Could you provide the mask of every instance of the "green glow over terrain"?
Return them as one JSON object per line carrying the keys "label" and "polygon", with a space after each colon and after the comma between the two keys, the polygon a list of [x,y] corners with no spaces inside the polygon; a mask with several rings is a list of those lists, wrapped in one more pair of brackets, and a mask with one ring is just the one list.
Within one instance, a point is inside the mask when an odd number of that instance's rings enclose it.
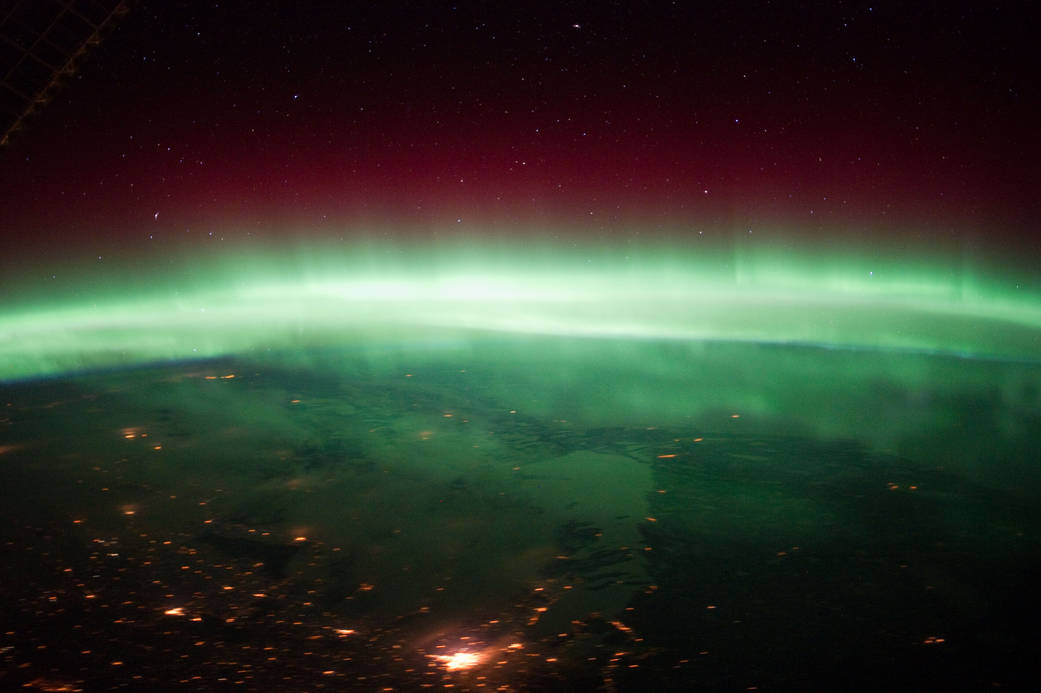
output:
{"label": "green glow over terrain", "polygon": [[154,362],[314,348],[365,346],[444,340],[459,341],[506,334],[627,339],[738,341],[803,344],[843,348],[909,350],[984,357],[1035,359],[1041,354],[1041,300],[1035,288],[984,276],[956,262],[821,252],[798,254],[777,249],[702,251],[666,244],[645,248],[459,241],[439,244],[361,243],[276,249],[168,260],[161,271],[143,262],[114,263],[75,275],[58,289],[14,287],[0,309],[0,381]]}

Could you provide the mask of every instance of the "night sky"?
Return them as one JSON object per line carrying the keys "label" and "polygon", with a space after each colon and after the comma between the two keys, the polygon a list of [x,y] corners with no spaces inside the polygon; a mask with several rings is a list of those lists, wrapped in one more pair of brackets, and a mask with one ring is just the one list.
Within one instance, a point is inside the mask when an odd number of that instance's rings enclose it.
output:
{"label": "night sky", "polygon": [[665,235],[682,241],[752,232],[802,245],[837,236],[867,243],[880,237],[899,243],[967,242],[1005,248],[1038,250],[1041,76],[1036,66],[1038,15],[1027,3],[785,2],[526,2],[516,6],[495,2],[139,2],[56,98],[0,153],[1,269],[58,262],[86,264],[109,252],[158,253],[173,247],[286,238],[337,238],[359,233],[412,237],[464,233],[632,239]]}
{"label": "night sky", "polygon": [[[935,690],[1036,687],[1041,433],[1041,20],[1040,2],[878,0],[675,1],[127,0],[131,10],[0,152],[0,485],[0,598],[2,687],[174,690],[322,688],[414,690],[436,680],[459,689],[576,690],[798,689]],[[477,648],[490,659],[468,673],[442,670]]]}

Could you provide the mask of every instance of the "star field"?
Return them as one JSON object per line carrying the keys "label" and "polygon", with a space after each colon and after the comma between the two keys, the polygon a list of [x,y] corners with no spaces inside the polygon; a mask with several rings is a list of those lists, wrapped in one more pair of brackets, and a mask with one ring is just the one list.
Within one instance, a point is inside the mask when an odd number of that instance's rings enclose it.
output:
{"label": "star field", "polygon": [[222,239],[294,235],[335,237],[360,226],[386,233],[442,234],[455,228],[512,234],[535,228],[606,236],[728,234],[751,225],[781,227],[794,236],[905,236],[914,242],[991,239],[1031,242],[1039,202],[1033,175],[1039,144],[1030,134],[1040,103],[1027,32],[1031,20],[1007,7],[958,5],[939,10],[873,3],[827,3],[799,12],[771,3],[623,4],[538,3],[518,13],[477,3],[306,4],[231,3],[138,6],[96,52],[54,103],[2,154],[0,176],[12,247],[82,246],[93,255],[109,244],[142,249],[150,243],[212,243]]}

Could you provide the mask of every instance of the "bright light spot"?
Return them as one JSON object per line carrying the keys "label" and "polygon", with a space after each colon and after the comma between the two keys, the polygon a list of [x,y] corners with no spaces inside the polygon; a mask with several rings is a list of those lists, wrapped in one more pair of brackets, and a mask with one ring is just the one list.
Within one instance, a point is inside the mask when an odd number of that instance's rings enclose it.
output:
{"label": "bright light spot", "polygon": [[447,670],[451,671],[471,668],[479,663],[481,658],[479,654],[471,652],[458,652],[451,655],[441,655],[436,658],[442,662]]}
{"label": "bright light spot", "polygon": [[164,611],[164,614],[170,616],[183,616],[184,614],[183,607],[177,607],[169,609]]}

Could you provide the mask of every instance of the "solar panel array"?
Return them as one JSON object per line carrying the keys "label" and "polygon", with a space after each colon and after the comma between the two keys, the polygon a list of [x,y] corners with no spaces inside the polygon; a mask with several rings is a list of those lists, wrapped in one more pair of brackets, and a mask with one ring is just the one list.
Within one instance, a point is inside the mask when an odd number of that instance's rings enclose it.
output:
{"label": "solar panel array", "polygon": [[5,9],[0,9],[0,134],[0,146],[6,145],[31,116],[50,101],[61,87],[78,69],[86,55],[110,32],[117,20],[129,11],[128,0],[9,0]]}

